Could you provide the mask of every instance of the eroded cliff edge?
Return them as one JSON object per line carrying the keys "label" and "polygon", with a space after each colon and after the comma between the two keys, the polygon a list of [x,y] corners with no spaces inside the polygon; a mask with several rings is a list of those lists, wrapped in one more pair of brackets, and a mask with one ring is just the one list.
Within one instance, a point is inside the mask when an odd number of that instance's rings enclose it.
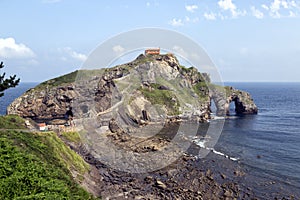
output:
{"label": "eroded cliff edge", "polygon": [[144,123],[164,120],[181,119],[205,121],[211,118],[211,103],[213,100],[217,108],[217,115],[224,115],[229,113],[229,106],[230,102],[235,101],[236,114],[256,114],[258,109],[249,93],[229,87],[218,86],[210,83],[209,76],[205,73],[201,73],[194,67],[187,68],[180,65],[177,59],[173,54],[157,55],[150,55],[146,56],[142,54],[132,62],[105,69],[93,70],[81,70],[47,81],[28,91],[18,98],[14,100],[7,109],[7,114],[15,114],[26,118],[41,119],[50,119],[63,118],[67,110],[72,107],[74,110],[75,118],[102,116],[102,122],[111,120],[112,115],[108,116],[108,113],[117,113],[126,124],[135,124],[139,125]]}

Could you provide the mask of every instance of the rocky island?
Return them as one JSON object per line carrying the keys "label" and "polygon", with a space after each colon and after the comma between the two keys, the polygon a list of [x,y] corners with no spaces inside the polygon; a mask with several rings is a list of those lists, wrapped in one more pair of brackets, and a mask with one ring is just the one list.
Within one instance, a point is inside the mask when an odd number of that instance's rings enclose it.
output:
{"label": "rocky island", "polygon": [[[226,86],[224,87],[210,83],[209,75],[205,73],[201,73],[194,67],[187,68],[180,65],[177,59],[173,54],[157,55],[145,55],[141,54],[134,61],[107,69],[91,70],[79,70],[63,76],[45,82],[30,90],[15,100],[7,109],[7,114],[15,114],[25,118],[42,119],[48,119],[63,118],[69,107],[78,107],[75,113],[78,118],[87,115],[101,115],[101,113],[107,112],[113,107],[122,100],[125,105],[125,115],[132,120],[138,123],[147,115],[154,120],[159,120],[158,113],[152,113],[148,108],[159,104],[164,115],[179,118],[197,119],[198,121],[210,119],[211,107],[212,100],[217,108],[217,113],[221,116],[229,113],[229,104],[234,101],[236,114],[256,114],[258,110],[249,93]],[[142,110],[146,111],[143,115]],[[122,96],[128,97],[127,99]]]}
{"label": "rocky island", "polygon": [[174,54],[140,55],[131,62],[104,69],[88,70],[79,70],[63,76],[47,81],[28,91],[12,102],[7,109],[7,113],[39,121],[44,121],[50,124],[60,124],[68,110],[72,108],[76,130],[80,133],[81,142],[65,141],[70,147],[85,159],[91,166],[90,172],[79,182],[90,192],[97,196],[105,197],[109,199],[218,199],[250,198],[255,196],[250,188],[237,183],[245,174],[230,160],[224,158],[221,163],[216,163],[215,155],[206,160],[197,159],[193,152],[201,148],[194,145],[189,135],[182,135],[180,131],[184,132],[185,122],[189,128],[192,124],[206,123],[213,118],[211,107],[213,101],[216,107],[216,116],[224,116],[229,115],[229,106],[232,101],[235,105],[235,111],[237,115],[255,114],[259,111],[249,93],[230,87],[219,86],[211,82],[208,74],[199,72],[195,67],[188,68],[181,66]]}

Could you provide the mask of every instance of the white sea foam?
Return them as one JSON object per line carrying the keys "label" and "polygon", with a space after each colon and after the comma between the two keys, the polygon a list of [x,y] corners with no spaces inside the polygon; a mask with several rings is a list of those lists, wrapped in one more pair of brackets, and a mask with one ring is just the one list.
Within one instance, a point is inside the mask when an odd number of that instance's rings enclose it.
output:
{"label": "white sea foam", "polygon": [[202,148],[206,148],[205,143],[207,142],[204,140],[197,140],[199,141],[194,141],[195,144]]}
{"label": "white sea foam", "polygon": [[212,152],[218,155],[224,156],[224,157],[229,159],[233,161],[238,161],[238,158],[235,158],[225,154],[221,152],[217,151],[214,149],[212,149]]}
{"label": "white sea foam", "polygon": [[201,148],[207,149],[208,150],[216,154],[224,157],[229,159],[233,161],[237,161],[240,159],[233,157],[232,157],[228,155],[227,155],[224,153],[218,151],[213,148],[207,147],[205,144],[208,142],[204,139],[208,139],[206,138],[196,138],[194,137],[192,141]]}
{"label": "white sea foam", "polygon": [[214,116],[213,115],[212,120],[218,120],[225,119],[225,117],[221,116]]}

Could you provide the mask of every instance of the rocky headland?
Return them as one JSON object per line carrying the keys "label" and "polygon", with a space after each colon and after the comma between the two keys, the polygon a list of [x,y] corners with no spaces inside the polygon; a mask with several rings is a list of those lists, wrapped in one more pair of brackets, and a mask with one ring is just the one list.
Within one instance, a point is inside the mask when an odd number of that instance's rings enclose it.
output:
{"label": "rocky headland", "polygon": [[[79,70],[71,73],[45,82],[27,91],[13,102],[7,109],[7,113],[17,115],[37,121],[44,121],[50,124],[61,123],[70,107],[74,114],[75,126],[81,137],[81,142],[76,144],[65,140],[68,145],[86,160],[92,167],[90,172],[82,182],[82,185],[95,195],[113,199],[243,199],[255,198],[255,194],[250,187],[241,183],[245,174],[240,168],[237,163],[225,158],[218,158],[214,155],[209,154],[207,159],[198,159],[194,152],[199,151],[200,147],[194,145],[188,136],[176,134],[185,123],[191,124],[208,123],[213,117],[211,113],[212,101],[216,106],[216,115],[224,117],[229,114],[229,106],[232,101],[235,105],[235,111],[237,115],[255,114],[259,111],[249,93],[230,87],[216,85],[210,82],[209,74],[201,73],[194,67],[187,68],[181,65],[173,54],[157,55],[145,55],[141,54],[134,61],[107,69],[87,70]],[[205,137],[205,133],[201,132],[201,136]]]}
{"label": "rocky headland", "polygon": [[[229,104],[233,101],[235,104],[236,114],[256,114],[258,110],[254,102],[249,93],[228,86],[224,87],[210,83],[209,75],[205,73],[201,73],[194,67],[187,68],[180,65],[177,59],[173,54],[159,55],[146,55],[141,54],[134,61],[107,69],[91,70],[79,70],[63,76],[42,83],[36,87],[29,90],[19,98],[15,99],[7,109],[7,114],[15,114],[25,118],[40,119],[50,119],[63,118],[67,110],[71,107],[76,109],[74,114],[79,118],[83,116],[100,116],[106,113],[110,112],[122,102],[126,116],[135,122],[139,123],[143,120],[155,121],[171,117],[185,119],[203,121],[210,119],[211,111],[211,103],[213,100],[217,108],[218,115],[222,115],[229,114]],[[160,106],[160,113],[152,113],[151,109],[155,105]],[[163,114],[164,118],[158,116]]]}

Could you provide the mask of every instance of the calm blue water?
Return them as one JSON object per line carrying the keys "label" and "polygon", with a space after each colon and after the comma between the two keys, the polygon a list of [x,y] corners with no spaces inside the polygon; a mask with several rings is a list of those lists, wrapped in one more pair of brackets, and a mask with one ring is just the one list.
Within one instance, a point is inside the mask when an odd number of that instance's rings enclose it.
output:
{"label": "calm blue water", "polygon": [[[249,167],[251,173],[264,178],[271,178],[296,187],[300,190],[300,83],[227,83],[227,84],[246,91],[250,92],[256,103],[259,109],[259,115],[247,116],[226,120],[222,134],[216,147],[215,148],[229,155],[240,158],[241,163]],[[257,157],[259,154],[260,158]]]}
{"label": "calm blue water", "polygon": [[[249,91],[256,103],[259,109],[258,115],[239,117],[226,120],[223,131],[218,143],[215,147],[215,149],[234,157],[239,158],[241,164],[246,166],[250,169],[250,173],[263,178],[277,180],[289,185],[295,186],[300,189],[300,96],[300,83],[228,83],[225,85],[230,85],[242,90]],[[7,90],[4,97],[0,99],[0,114],[6,114],[6,108],[12,100],[19,96],[28,89],[34,87],[38,83],[23,83],[16,88]]]}

